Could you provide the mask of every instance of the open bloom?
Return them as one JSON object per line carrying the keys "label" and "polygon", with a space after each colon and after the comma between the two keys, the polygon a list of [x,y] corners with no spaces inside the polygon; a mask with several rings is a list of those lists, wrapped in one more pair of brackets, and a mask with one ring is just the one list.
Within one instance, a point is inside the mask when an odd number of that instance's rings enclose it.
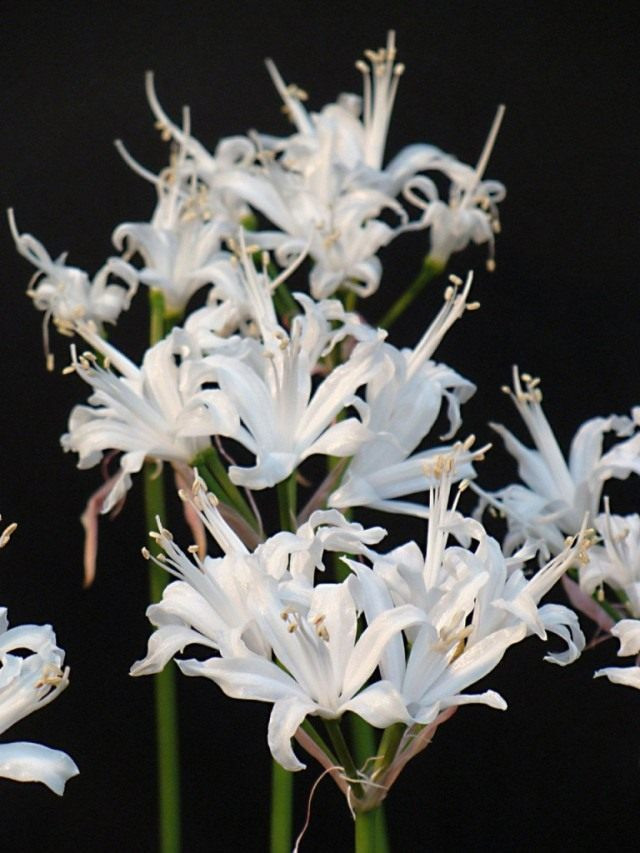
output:
{"label": "open bloom", "polygon": [[365,335],[368,339],[359,342],[345,361],[317,383],[313,376],[322,370],[321,359],[327,356],[347,332],[340,325],[335,329],[333,303],[315,303],[305,294],[295,294],[305,313],[294,316],[289,332],[279,325],[272,300],[272,284],[265,273],[259,274],[245,251],[242,258],[246,284],[259,337],[242,339],[242,346],[230,352],[228,342],[202,359],[199,382],[216,383],[237,414],[237,423],[217,431],[240,442],[257,458],[254,466],[231,465],[228,474],[234,483],[253,489],[272,487],[290,475],[301,461],[314,454],[351,456],[369,434],[359,418],[352,416],[336,422],[337,416],[351,405],[362,411],[361,401],[356,399],[356,391],[372,378],[379,364],[381,341],[375,333]]}
{"label": "open bloom", "polygon": [[620,642],[618,656],[636,656],[636,665],[628,667],[608,667],[598,670],[594,675],[608,677],[612,682],[640,688],[640,666],[637,659],[640,654],[640,515],[634,514],[624,517],[611,514],[606,500],[606,512],[595,519],[595,526],[602,540],[591,548],[589,562],[581,568],[579,579],[581,589],[589,595],[604,594],[604,584],[615,592],[617,600],[612,606],[621,618],[611,626],[608,632]]}
{"label": "open bloom", "polygon": [[200,384],[190,382],[190,359],[194,354],[191,347],[192,343],[182,331],[177,329],[146,352],[141,368],[137,366],[114,347],[101,340],[91,327],[84,326],[78,329],[83,336],[105,359],[107,367],[101,366],[96,358],[86,354],[74,358],[71,369],[93,388],[89,406],[75,406],[69,418],[69,431],[61,437],[62,449],[79,453],[78,468],[89,468],[99,463],[106,451],[121,452],[119,476],[114,480],[102,506],[102,512],[107,513],[125,494],[131,484],[131,474],[140,471],[146,459],[175,463],[190,464],[196,454],[210,445],[208,437],[210,432],[228,433],[237,419],[224,394],[214,390],[203,392],[208,403],[215,399],[215,405],[209,408],[206,423],[202,422],[202,407],[197,406]]}
{"label": "open bloom", "polygon": [[[455,458],[459,450],[443,453],[434,473],[439,483],[431,491],[427,542],[424,556],[416,544],[411,542],[375,559],[371,570],[361,563],[348,561],[357,579],[357,597],[362,603],[368,621],[392,607],[411,603],[424,613],[424,621],[406,630],[411,649],[406,657],[400,637],[391,640],[380,663],[381,675],[397,689],[413,722],[424,725],[433,722],[445,708],[473,701],[504,709],[507,703],[492,690],[473,695],[463,691],[489,673],[500,661],[508,647],[533,633],[545,640],[548,630],[559,635],[567,644],[567,652],[549,654],[546,659],[563,665],[577,658],[585,642],[575,614],[566,607],[550,604],[539,607],[539,601],[584,551],[584,540],[580,537],[528,581],[523,574],[520,559],[506,560],[497,542],[475,521],[464,518],[454,509],[448,509],[449,495],[455,472]],[[450,536],[463,544],[448,545]],[[475,541],[474,551],[467,547]]]}
{"label": "open bloom", "polygon": [[413,190],[421,190],[427,199],[427,223],[430,227],[430,245],[429,257],[436,264],[444,268],[451,254],[463,250],[471,242],[478,244],[488,243],[489,248],[488,269],[494,269],[494,249],[495,235],[499,233],[500,223],[497,204],[504,199],[506,192],[504,185],[496,181],[482,180],[498,133],[504,112],[504,106],[500,105],[476,168],[457,162],[446,163],[443,168],[451,180],[448,203],[439,199],[436,185],[427,178],[420,178],[414,181],[409,196],[419,207],[423,206]]}
{"label": "open bloom", "polygon": [[[535,449],[526,448],[503,425],[491,424],[503,439],[507,450],[517,459],[519,474],[525,485],[516,484],[508,486],[492,494],[482,493],[481,506],[491,503],[506,515],[509,528],[504,545],[507,553],[529,537],[539,540],[547,551],[557,554],[565,547],[565,536],[575,534],[587,513],[591,524],[598,512],[604,483],[611,478],[625,479],[632,473],[640,473],[640,432],[635,431],[634,420],[623,416],[598,417],[587,421],[581,426],[572,441],[568,458],[564,457],[542,408],[539,381],[525,374],[521,378],[514,366],[513,389],[505,388],[505,392],[510,394],[534,441]],[[603,452],[603,438],[608,431],[625,440],[617,443]]]}
{"label": "open bloom", "polygon": [[[166,589],[161,604],[150,607],[147,615],[159,628],[151,638],[147,657],[132,668],[132,675],[158,671],[174,653],[192,642],[219,650],[220,656],[203,661],[185,660],[177,661],[184,674],[210,677],[231,697],[273,702],[268,739],[273,756],[287,769],[296,770],[304,767],[294,755],[290,741],[307,714],[336,719],[348,710],[358,714],[375,726],[384,727],[407,716],[395,700],[395,692],[379,681],[365,687],[391,637],[423,617],[409,604],[377,617],[357,638],[357,611],[347,583],[313,585],[313,570],[322,563],[323,551],[345,546],[354,552],[367,551],[365,541],[377,541],[382,531],[365,532],[357,525],[351,525],[334,512],[316,514],[295,534],[279,534],[250,554],[227,526],[197,481],[195,505],[224,551],[223,558],[199,560],[194,553],[191,561],[161,527],[155,538],[166,554],[163,564],[179,578]],[[272,660],[272,654],[285,668]]]}
{"label": "open bloom", "polygon": [[[55,635],[51,626],[25,625],[9,629],[6,607],[0,607],[0,735],[19,720],[51,702],[69,685],[69,667],[64,668],[64,651],[57,647]],[[61,796],[67,780],[79,773],[77,766],[66,753],[39,744],[20,742],[0,744],[0,776],[19,781],[39,781]],[[12,523],[0,533],[0,548],[5,546],[16,526]]]}
{"label": "open bloom", "polygon": [[[458,293],[458,279],[446,291],[444,305],[415,348],[399,350],[387,343],[382,346],[380,366],[366,387],[363,421],[371,436],[356,450],[339,487],[330,496],[329,505],[339,508],[369,506],[385,511],[424,515],[429,512],[422,502],[408,501],[405,497],[429,487],[423,468],[435,454],[444,452],[443,447],[414,452],[431,430],[446,400],[450,429],[444,439],[453,436],[461,423],[460,406],[475,392],[475,386],[446,365],[434,362],[432,356],[448,330],[469,306],[467,300],[472,278],[469,274],[466,286]],[[475,454],[457,457],[459,479],[474,476],[470,462]]]}
{"label": "open bloom", "polygon": [[[23,625],[9,630],[6,607],[0,609],[0,734],[4,732],[17,721],[53,701],[68,684],[68,668],[63,668],[64,652],[56,646],[55,634],[50,626]],[[0,775],[18,781],[40,781],[59,795],[63,794],[66,781],[80,772],[73,761],[66,753],[37,744],[17,742],[0,744]]]}
{"label": "open bloom", "polygon": [[[39,269],[31,281],[27,293],[32,299],[37,309],[44,312],[43,325],[43,336],[48,367],[53,368],[53,357],[49,350],[48,331],[49,322],[52,321],[60,333],[70,336],[74,334],[76,324],[81,321],[94,323],[98,331],[102,332],[104,323],[115,324],[122,311],[128,309],[137,286],[136,271],[121,258],[110,257],[91,282],[85,271],[66,265],[66,252],[54,261],[39,241],[29,234],[18,232],[13,212],[9,209],[9,222],[12,235],[19,253]],[[108,279],[114,274],[123,284],[115,284]]]}

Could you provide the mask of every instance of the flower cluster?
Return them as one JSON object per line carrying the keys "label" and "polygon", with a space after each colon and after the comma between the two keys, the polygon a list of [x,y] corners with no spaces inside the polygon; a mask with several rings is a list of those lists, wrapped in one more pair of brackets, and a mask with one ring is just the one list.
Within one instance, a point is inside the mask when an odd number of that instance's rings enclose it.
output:
{"label": "flower cluster", "polygon": [[[474,701],[505,709],[504,699],[491,689],[478,694],[464,692],[497,666],[508,647],[533,633],[544,639],[549,630],[567,642],[566,652],[548,654],[547,659],[564,665],[575,659],[585,643],[574,612],[563,606],[538,603],[571,564],[584,559],[584,531],[529,580],[522,571],[527,556],[519,554],[508,560],[481,524],[460,514],[448,501],[458,458],[469,447],[461,444],[431,460],[429,474],[434,483],[430,493],[430,513],[425,552],[413,541],[382,555],[371,548],[386,534],[381,528],[365,529],[335,511],[316,511],[293,532],[280,532],[250,552],[221,517],[215,498],[196,477],[192,494],[181,494],[194,507],[222,551],[222,557],[200,557],[196,545],[185,554],[160,522],[153,538],[163,552],[155,559],[176,578],[165,590],[162,601],[149,607],[148,616],[155,627],[145,659],[133,665],[134,676],[158,671],[178,652],[193,644],[219,653],[204,660],[177,660],[183,674],[211,678],[229,696],[273,703],[267,740],[274,757],[289,771],[304,767],[290,746],[308,716],[334,722],[349,710],[379,729],[402,723],[404,736],[382,763],[360,769],[355,807],[367,808],[383,797],[400,769],[416,751],[415,739],[423,727],[436,723],[447,710]],[[351,573],[339,583],[326,579],[329,552],[348,553],[360,559],[343,558]],[[310,734],[326,765],[343,758],[318,745],[313,727]]]}
{"label": "flower cluster", "polygon": [[[164,113],[149,74],[146,94],[159,129],[172,146],[169,165],[156,176],[117,144],[126,162],[157,189],[157,204],[148,222],[125,222],[113,230],[117,252],[94,278],[51,257],[35,238],[10,225],[18,250],[39,269],[29,295],[61,332],[78,336],[89,349],[71,348],[71,363],[63,372],[77,374],[91,389],[86,404],[74,406],[61,445],[86,469],[102,463],[106,478],[82,517],[87,530],[86,579],[94,577],[98,514],[116,511],[144,465],[171,466],[196,543],[183,552],[159,517],[152,548],[143,553],[175,578],[146,613],[156,629],[132,674],[158,673],[188,646],[205,647],[207,657],[177,659],[182,673],[210,678],[229,696],[273,703],[267,740],[274,758],[290,771],[303,766],[292,745],[293,738],[332,773],[356,812],[374,809],[405,765],[459,705],[476,702],[503,709],[505,700],[493,690],[471,690],[496,667],[509,647],[531,635],[556,634],[565,645],[545,658],[562,666],[577,658],[586,643],[574,611],[542,599],[563,577],[572,602],[621,639],[622,653],[640,652],[640,519],[598,513],[605,482],[640,472],[640,414],[593,419],[580,428],[566,462],[543,413],[538,381],[515,371],[511,394],[537,446],[529,450],[501,425],[493,426],[518,461],[523,482],[489,494],[476,485],[476,466],[489,446],[474,449],[474,438],[456,442],[463,404],[476,392],[474,383],[434,357],[445,334],[478,303],[469,299],[474,276],[449,277],[442,306],[413,347],[394,346],[385,329],[429,279],[444,270],[451,254],[474,242],[488,244],[490,268],[503,185],[483,178],[504,112],[500,107],[475,169],[427,143],[415,143],[386,160],[386,138],[403,65],[397,63],[393,32],[384,46],[357,64],[363,76],[363,97],[345,93],[317,113],[306,109],[306,92],[285,83],[272,60],[266,65],[294,129],[287,137],[256,132],[222,140],[212,154],[192,136],[188,109],[178,125]],[[358,300],[376,291],[383,275],[379,250],[409,230],[429,233],[422,272],[377,326],[358,313]],[[115,322],[141,284],[150,290],[152,343],[138,364],[107,339],[105,324]],[[354,521],[358,509],[408,516],[427,528],[424,548],[413,540],[387,551],[380,549],[386,530]],[[356,766],[339,727],[347,711],[385,733],[365,765]],[[487,504],[506,517],[508,529],[502,546],[478,520]],[[470,484],[482,499],[476,519],[462,513],[458,499]],[[612,679],[640,686],[640,668],[602,670]],[[222,554],[205,557],[205,530],[210,531]],[[280,511],[277,528],[268,513],[273,505]],[[610,591],[619,599],[605,608]]]}
{"label": "flower cluster", "polygon": [[[585,518],[592,529],[593,546],[589,551],[589,560],[573,567],[578,573],[577,582],[570,577],[564,579],[565,588],[573,604],[620,641],[619,655],[639,655],[640,647],[640,520],[636,513],[623,517],[610,514],[609,497],[601,498],[605,484],[612,478],[623,480],[634,474],[640,474],[640,408],[634,408],[629,416],[597,417],[584,422],[573,439],[566,461],[541,406],[542,397],[538,380],[514,368],[513,389],[507,388],[534,442],[534,449],[526,448],[502,425],[492,425],[502,438],[508,451],[515,457],[523,484],[512,484],[492,494],[481,492],[480,510],[489,505],[505,517],[509,529],[503,544],[507,555],[525,541],[534,540],[544,557],[558,554],[565,546],[565,540]],[[640,688],[640,665],[628,668],[607,667],[596,672],[613,681]],[[604,438],[612,432],[614,442],[605,451]]]}

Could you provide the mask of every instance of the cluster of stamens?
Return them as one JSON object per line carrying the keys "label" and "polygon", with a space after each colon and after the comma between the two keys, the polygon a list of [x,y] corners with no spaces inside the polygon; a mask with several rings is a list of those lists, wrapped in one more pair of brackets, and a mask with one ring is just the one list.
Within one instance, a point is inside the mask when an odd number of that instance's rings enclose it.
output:
{"label": "cluster of stamens", "polygon": [[[525,403],[538,404],[542,402],[542,392],[539,386],[541,381],[539,377],[533,377],[527,373],[518,374],[517,369],[514,369],[514,385],[513,389],[507,385],[501,387],[502,392],[512,397],[518,403]],[[525,384],[525,388],[523,389],[521,382]]]}

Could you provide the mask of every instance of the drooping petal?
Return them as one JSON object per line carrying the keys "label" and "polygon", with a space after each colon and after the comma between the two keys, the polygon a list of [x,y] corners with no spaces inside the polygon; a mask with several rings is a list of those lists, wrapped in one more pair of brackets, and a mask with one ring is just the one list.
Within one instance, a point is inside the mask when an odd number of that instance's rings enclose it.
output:
{"label": "drooping petal", "polygon": [[18,742],[7,744],[0,744],[0,776],[23,782],[42,782],[60,797],[64,792],[65,785],[68,779],[78,774],[79,770],[75,763],[66,753],[42,745],[23,742]]}

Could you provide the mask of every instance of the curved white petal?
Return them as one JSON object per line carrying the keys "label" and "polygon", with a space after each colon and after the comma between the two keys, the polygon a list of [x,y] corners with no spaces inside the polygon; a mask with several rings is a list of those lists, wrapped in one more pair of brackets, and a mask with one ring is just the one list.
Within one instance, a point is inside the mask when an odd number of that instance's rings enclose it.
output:
{"label": "curved white petal", "polygon": [[640,666],[633,666],[631,667],[611,667],[600,669],[594,673],[594,677],[606,676],[611,682],[640,689]]}
{"label": "curved white petal", "polygon": [[66,753],[37,744],[21,742],[0,745],[0,776],[23,782],[41,782],[58,795],[62,795],[68,779],[78,774],[79,770],[75,763]]}
{"label": "curved white petal", "polygon": [[271,712],[268,728],[268,744],[273,756],[286,770],[295,771],[305,769],[305,765],[296,758],[291,746],[291,741],[296,731],[307,715],[316,709],[316,705],[308,699],[295,696],[290,697],[276,701]]}

